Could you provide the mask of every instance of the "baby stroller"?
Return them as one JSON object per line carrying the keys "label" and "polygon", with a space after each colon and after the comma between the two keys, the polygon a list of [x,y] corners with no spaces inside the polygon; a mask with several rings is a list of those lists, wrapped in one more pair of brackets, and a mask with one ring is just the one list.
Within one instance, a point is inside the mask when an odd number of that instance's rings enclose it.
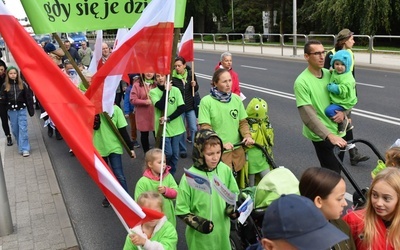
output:
{"label": "baby stroller", "polygon": [[[346,177],[352,185],[354,187],[355,191],[353,195],[353,209],[356,209],[364,206],[366,202],[366,196],[368,189],[369,188],[365,188],[361,189],[348,170],[343,164],[343,162],[340,158],[340,154],[344,151],[341,149],[337,146],[336,145],[333,149],[334,154],[340,165],[342,171]],[[380,161],[385,161],[385,158],[383,157],[372,143],[366,140],[360,139],[356,139],[348,141],[348,143],[360,143],[364,144],[370,148]]]}
{"label": "baby stroller", "polygon": [[239,195],[237,206],[241,206],[249,196],[253,202],[253,209],[243,224],[237,220],[231,220],[231,227],[230,238],[232,249],[243,250],[252,244],[257,243],[260,238],[261,240],[261,231],[263,218],[265,210],[271,203],[283,194],[299,194],[299,181],[289,169],[282,167],[277,167],[276,165],[266,151],[259,145],[254,144],[262,150],[270,164],[274,169],[267,173],[255,187],[250,187],[242,189]]}

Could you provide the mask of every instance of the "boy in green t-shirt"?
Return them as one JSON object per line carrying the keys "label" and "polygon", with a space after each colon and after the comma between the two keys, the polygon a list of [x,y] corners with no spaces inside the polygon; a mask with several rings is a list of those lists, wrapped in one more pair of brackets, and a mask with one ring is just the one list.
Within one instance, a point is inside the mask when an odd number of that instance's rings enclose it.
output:
{"label": "boy in green t-shirt", "polygon": [[[180,182],[176,204],[176,215],[187,224],[185,236],[187,245],[189,250],[218,249],[231,249],[229,237],[230,235],[230,218],[236,218],[238,214],[234,211],[232,206],[228,206],[224,199],[220,196],[215,188],[211,186],[211,194],[191,187],[184,173]],[[238,194],[239,190],[231,168],[221,161],[223,149],[223,145],[222,141],[214,131],[207,129],[203,129],[196,133],[193,149],[193,164],[189,171],[206,179],[208,179],[211,184],[215,175],[232,193]]]}
{"label": "boy in green t-shirt", "polygon": [[[161,131],[158,130],[163,128],[160,124],[166,126],[165,141],[165,151],[167,163],[171,168],[170,173],[174,176],[179,158],[179,143],[186,130],[183,121],[181,114],[185,111],[185,106],[182,95],[179,89],[166,82],[165,75],[156,74],[157,87],[150,90],[149,94],[152,102],[155,107],[155,129],[157,136],[161,135]],[[165,105],[167,90],[168,92],[168,105],[166,108]],[[167,110],[167,114],[165,114],[165,107]]]}

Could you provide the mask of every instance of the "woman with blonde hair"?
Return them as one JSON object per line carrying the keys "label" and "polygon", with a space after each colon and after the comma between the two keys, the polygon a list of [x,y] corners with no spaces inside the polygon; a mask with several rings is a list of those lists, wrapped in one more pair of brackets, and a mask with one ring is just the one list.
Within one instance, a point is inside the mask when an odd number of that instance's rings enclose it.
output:
{"label": "woman with blonde hair", "polygon": [[357,210],[344,216],[343,218],[349,225],[358,250],[389,250],[400,249],[400,206],[399,202],[400,192],[400,169],[391,167],[388,167],[377,174],[372,183],[368,195],[366,207],[361,210]]}

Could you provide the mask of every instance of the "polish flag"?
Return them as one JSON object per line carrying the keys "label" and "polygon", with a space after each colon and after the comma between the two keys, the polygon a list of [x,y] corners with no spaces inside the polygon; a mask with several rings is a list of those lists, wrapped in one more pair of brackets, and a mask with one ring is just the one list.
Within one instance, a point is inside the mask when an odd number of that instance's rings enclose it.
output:
{"label": "polish flag", "polygon": [[[105,81],[106,77],[113,77],[120,80],[122,76],[133,72],[140,73],[153,72],[163,74],[169,74],[172,52],[174,22],[175,6],[175,1],[171,0],[153,0],[147,6],[139,19],[124,37],[119,41],[119,45],[112,53],[105,64],[101,67],[93,77],[91,85],[85,95],[95,104],[96,113],[101,113],[108,108],[102,105],[103,99],[111,96],[111,93],[116,91],[117,86],[113,86]],[[110,90],[110,94],[105,92]]]}
{"label": "polish flag", "polygon": [[113,49],[116,49],[118,45],[120,40],[122,40],[123,37],[127,34],[129,30],[126,28],[121,28],[119,29],[118,29],[115,41],[114,42]]}
{"label": "polish flag", "polygon": [[194,54],[193,35],[193,17],[191,17],[190,21],[186,30],[182,37],[182,39],[179,45],[178,49],[179,53],[178,54],[179,56],[184,58],[186,62],[190,62],[194,61]]}
{"label": "polish flag", "polygon": [[93,142],[93,126],[95,110],[93,105],[75,86],[71,84],[69,79],[35,42],[19,23],[17,20],[6,8],[2,0],[0,2],[0,31],[15,61],[29,83],[31,88],[40,101],[43,106],[54,122],[66,142],[73,151],[79,161],[113,206],[116,211],[123,219],[123,223],[131,228],[140,223],[151,220],[161,218],[162,214],[155,211],[141,209],[128,193],[124,190],[102,158],[94,147]]}
{"label": "polish flag", "polygon": [[102,50],[103,36],[103,32],[102,30],[98,30],[97,32],[96,30],[96,39],[95,43],[93,56],[90,63],[88,70],[90,72],[93,74],[95,74],[100,67],[102,65],[100,64],[102,57]]}

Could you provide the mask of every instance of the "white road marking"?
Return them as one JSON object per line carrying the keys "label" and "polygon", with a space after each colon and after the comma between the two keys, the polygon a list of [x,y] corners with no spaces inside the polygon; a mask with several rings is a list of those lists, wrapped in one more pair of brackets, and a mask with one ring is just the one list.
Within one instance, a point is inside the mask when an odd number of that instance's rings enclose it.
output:
{"label": "white road marking", "polygon": [[357,85],[361,85],[370,87],[379,88],[385,88],[385,86],[379,85],[370,84],[357,82]]}
{"label": "white road marking", "polygon": [[264,68],[256,67],[252,66],[244,65],[239,65],[242,67],[249,68],[253,69],[264,70],[264,71],[268,69]]}

